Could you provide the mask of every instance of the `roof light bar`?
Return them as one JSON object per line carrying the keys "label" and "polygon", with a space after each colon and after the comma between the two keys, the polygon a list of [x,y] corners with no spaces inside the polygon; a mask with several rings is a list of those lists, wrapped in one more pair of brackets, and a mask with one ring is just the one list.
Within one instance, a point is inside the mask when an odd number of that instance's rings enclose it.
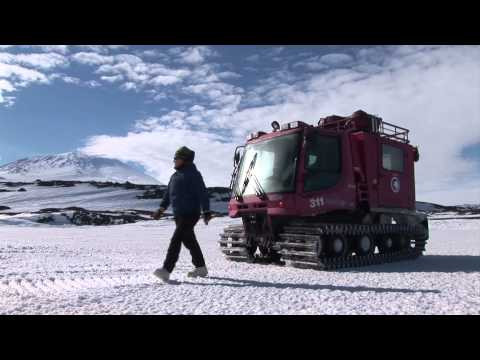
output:
{"label": "roof light bar", "polygon": [[296,128],[300,126],[300,122],[298,121],[294,121],[296,122],[292,122],[283,124],[282,123],[281,130],[284,130]]}
{"label": "roof light bar", "polygon": [[247,140],[251,140],[259,137],[266,134],[266,133],[262,131],[257,131],[259,132],[252,133],[251,132],[247,139]]}

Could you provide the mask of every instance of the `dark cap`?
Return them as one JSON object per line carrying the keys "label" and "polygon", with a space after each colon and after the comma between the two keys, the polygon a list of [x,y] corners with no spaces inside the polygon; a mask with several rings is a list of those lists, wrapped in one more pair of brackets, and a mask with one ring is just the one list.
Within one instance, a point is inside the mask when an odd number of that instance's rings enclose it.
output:
{"label": "dark cap", "polygon": [[182,159],[186,161],[193,161],[195,156],[195,152],[192,150],[184,146],[183,146],[175,152],[175,154],[174,158],[177,159],[177,158]]}

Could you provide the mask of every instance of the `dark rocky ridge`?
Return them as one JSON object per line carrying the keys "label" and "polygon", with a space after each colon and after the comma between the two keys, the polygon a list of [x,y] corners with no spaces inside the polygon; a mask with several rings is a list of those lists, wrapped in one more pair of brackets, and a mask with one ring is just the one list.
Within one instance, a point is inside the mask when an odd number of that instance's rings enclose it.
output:
{"label": "dark rocky ridge", "polygon": [[[36,222],[43,223],[52,223],[55,221],[54,216],[58,215],[62,216],[70,222],[71,224],[79,226],[88,225],[102,226],[109,225],[118,225],[138,222],[139,221],[152,221],[153,211],[131,209],[120,211],[98,211],[88,210],[77,207],[69,207],[67,208],[49,208],[40,210],[32,213],[35,214],[46,214],[46,216],[39,218]],[[167,213],[161,219],[171,219],[174,215]],[[221,213],[213,212],[214,217],[221,217],[227,215]],[[70,211],[74,211],[71,217],[66,213]]]}
{"label": "dark rocky ridge", "polygon": [[[54,221],[52,214],[65,214],[66,211],[73,211],[73,216],[69,219],[72,224],[81,225],[104,225],[121,224],[147,220],[151,220],[152,211],[132,209],[118,211],[93,211],[78,207],[68,207],[66,208],[45,208],[31,213],[36,214],[49,214],[45,218],[41,218],[38,222],[48,223]],[[11,188],[16,188],[28,185],[33,185],[45,187],[72,187],[78,184],[89,184],[97,188],[117,187],[127,190],[142,190],[143,194],[135,196],[139,199],[162,199],[168,186],[162,185],[146,185],[127,182],[122,183],[114,182],[84,181],[69,181],[61,180],[43,181],[39,179],[34,182],[13,182],[9,181],[5,182],[0,181],[0,185]],[[417,202],[417,210],[425,213],[429,215],[433,215],[437,213],[452,212],[461,215],[473,215],[480,214],[480,205],[466,205],[448,206],[431,203],[421,202]],[[228,202],[230,199],[230,189],[225,187],[207,187],[210,198],[215,200]],[[18,212],[4,212],[11,209],[7,206],[0,206],[0,211],[5,215],[14,215]],[[27,191],[23,188],[19,188],[18,190],[0,189],[0,192],[21,191]],[[218,213],[216,216],[222,216],[227,215]]]}
{"label": "dark rocky ridge", "polygon": [[[128,182],[121,183],[115,182],[81,181],[76,181],[56,180],[44,181],[39,179],[34,182],[0,182],[3,185],[7,187],[18,187],[28,185],[33,185],[45,187],[72,187],[78,184],[89,184],[97,188],[104,188],[111,187],[122,188],[126,190],[144,190],[144,194],[136,196],[139,199],[162,199],[167,188],[167,185],[150,185],[136,184]],[[228,201],[230,198],[230,189],[225,187],[209,187],[207,189],[211,198],[216,198],[220,201]],[[15,190],[0,189],[0,192],[14,191]],[[23,188],[17,191],[26,191]]]}
{"label": "dark rocky ridge", "polygon": [[451,212],[455,213],[459,215],[473,215],[480,214],[480,205],[459,205],[449,206],[417,201],[416,206],[417,210],[423,212],[427,214],[434,214],[438,213]]}

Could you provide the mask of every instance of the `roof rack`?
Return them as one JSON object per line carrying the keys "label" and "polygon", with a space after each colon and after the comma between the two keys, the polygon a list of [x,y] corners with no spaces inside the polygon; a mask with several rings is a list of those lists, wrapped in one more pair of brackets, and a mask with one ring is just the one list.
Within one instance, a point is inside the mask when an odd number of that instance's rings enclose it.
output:
{"label": "roof rack", "polygon": [[384,121],[381,118],[368,114],[360,109],[351,115],[352,116],[345,117],[334,115],[323,118],[319,120],[318,125],[319,127],[340,132],[349,129],[368,132],[373,134],[377,134],[381,137],[386,138],[408,144],[409,142],[408,135],[410,130]]}
{"label": "roof rack", "polygon": [[395,140],[408,144],[409,142],[408,136],[409,132],[409,130],[405,128],[395,125],[381,120],[379,128],[378,133],[381,137],[389,138],[390,139]]}

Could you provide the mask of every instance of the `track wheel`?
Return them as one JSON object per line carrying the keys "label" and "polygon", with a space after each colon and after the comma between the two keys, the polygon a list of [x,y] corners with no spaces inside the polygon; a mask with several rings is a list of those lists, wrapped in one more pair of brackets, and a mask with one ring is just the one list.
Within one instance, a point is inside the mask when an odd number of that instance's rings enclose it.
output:
{"label": "track wheel", "polygon": [[394,249],[397,250],[403,250],[408,249],[411,247],[410,243],[410,239],[407,237],[402,235],[398,235],[394,240]]}
{"label": "track wheel", "polygon": [[380,253],[388,253],[394,251],[394,239],[390,236],[386,236],[379,238],[377,245]]}
{"label": "track wheel", "polygon": [[280,264],[281,262],[281,255],[270,247],[259,246],[260,253],[264,260],[271,263]]}
{"label": "track wheel", "polygon": [[355,251],[357,255],[361,256],[368,255],[373,253],[375,249],[375,243],[372,236],[368,235],[364,235],[357,237],[355,240]]}
{"label": "track wheel", "polygon": [[335,235],[330,238],[328,242],[328,252],[330,256],[335,257],[341,257],[345,256],[349,254],[349,243],[347,238],[343,236],[337,235]]}

